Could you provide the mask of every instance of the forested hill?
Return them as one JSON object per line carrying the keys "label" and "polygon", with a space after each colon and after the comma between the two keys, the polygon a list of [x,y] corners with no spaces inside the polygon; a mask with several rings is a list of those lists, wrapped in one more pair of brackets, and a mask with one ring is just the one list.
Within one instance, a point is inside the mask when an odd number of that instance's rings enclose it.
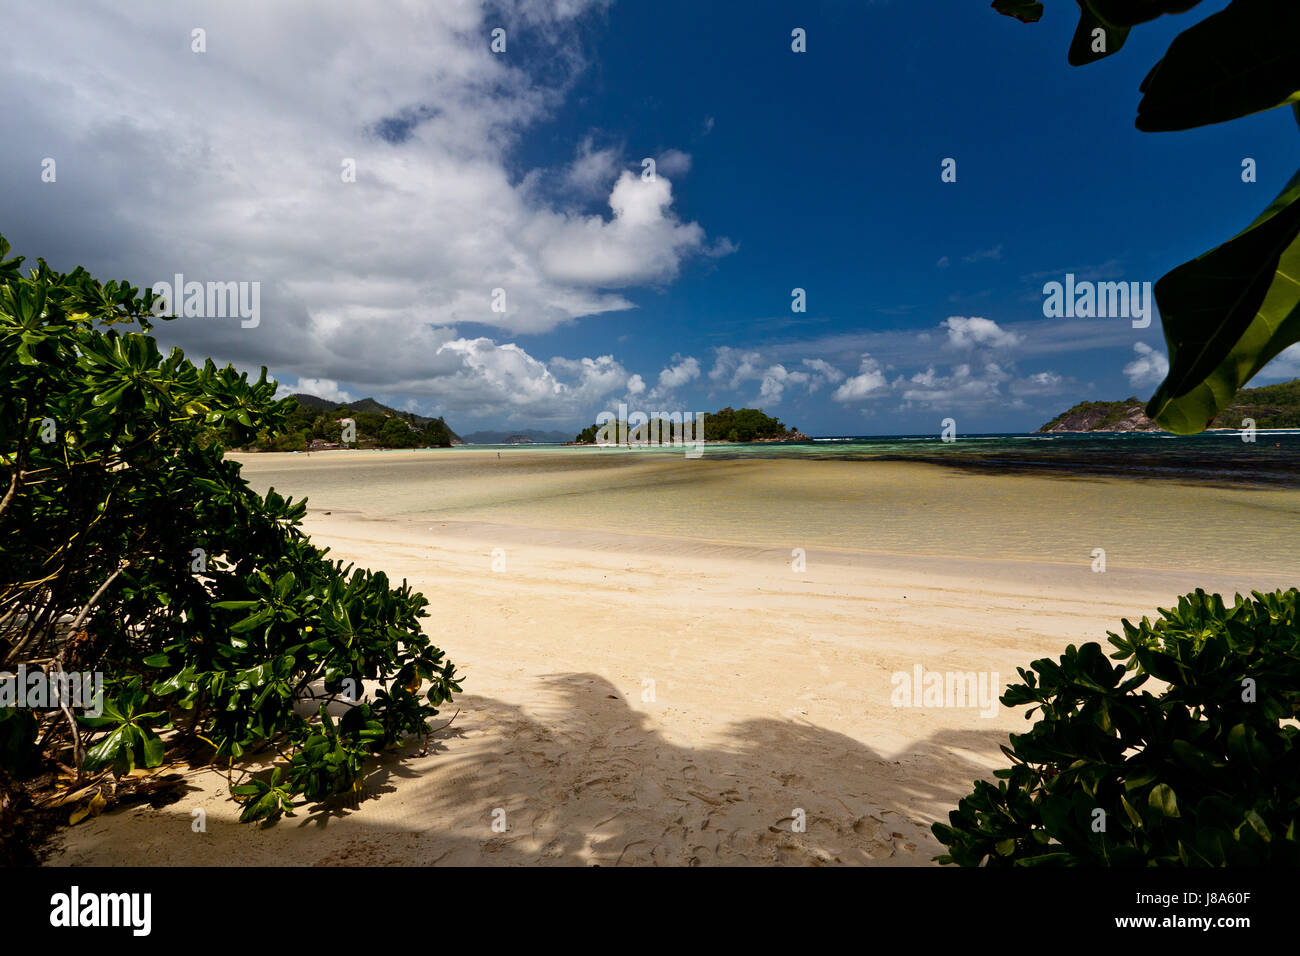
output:
{"label": "forested hill", "polygon": [[[1300,427],[1300,378],[1287,382],[1245,389],[1238,392],[1232,404],[1211,422],[1210,428],[1241,428],[1243,419],[1252,418],[1257,428],[1285,428]],[[1145,402],[1133,396],[1121,401],[1095,401],[1079,403],[1042,426],[1038,432],[1134,432],[1159,430],[1144,413]]]}
{"label": "forested hill", "polygon": [[295,393],[291,396],[298,401],[299,405],[316,411],[333,412],[341,408],[353,412],[362,412],[400,417],[418,425],[426,424],[435,419],[409,412],[401,411],[385,405],[370,397],[350,402],[339,402],[304,393]]}
{"label": "forested hill", "polygon": [[298,392],[292,396],[297,402],[284,432],[276,435],[259,434],[252,448],[264,451],[295,451],[342,446],[343,425],[340,419],[352,418],[355,427],[355,442],[348,447],[395,448],[444,447],[464,443],[446,424],[442,418],[431,418],[391,408],[371,398],[345,403]]}
{"label": "forested hill", "polygon": [[[727,407],[713,413],[704,413],[704,438],[708,441],[737,442],[766,441],[807,441],[808,436],[757,409],[743,408],[738,410]],[[597,434],[603,426],[593,424],[582,431],[574,439],[575,444],[591,444],[596,442]],[[694,438],[694,425],[692,425],[690,438]],[[617,427],[610,423],[611,429]]]}

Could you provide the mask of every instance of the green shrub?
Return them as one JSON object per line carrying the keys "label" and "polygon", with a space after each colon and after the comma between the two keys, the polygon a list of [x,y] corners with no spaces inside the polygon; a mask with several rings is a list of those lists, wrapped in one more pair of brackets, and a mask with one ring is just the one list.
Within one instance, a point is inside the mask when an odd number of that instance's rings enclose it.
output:
{"label": "green shrub", "polygon": [[[330,559],[299,530],[306,503],[253,493],[223,449],[284,432],[293,400],[274,401],[276,386],[263,372],[255,383],[230,367],[194,366],[177,348],[163,356],[150,332],[153,295],[116,282],[101,284],[81,269],[59,274],[42,262],[25,278],[0,237],[0,553],[0,663],[102,672],[106,678],[103,714],[71,725],[59,711],[41,712],[41,741],[85,772],[159,766],[174,746],[231,764],[250,752],[269,751],[288,775],[277,800],[250,800],[245,818],[275,817],[296,798],[319,799],[357,786],[365,757],[411,734],[427,733],[438,706],[460,690],[453,666],[421,630],[427,600],[407,586],[393,587],[383,573],[355,569]],[[0,713],[0,747],[6,758],[32,748],[35,729],[27,715]],[[337,721],[325,712],[331,705],[346,711]]]}
{"label": "green shrub", "polygon": [[1225,603],[1198,589],[1153,621],[1123,622],[1123,636],[1109,635],[1118,665],[1111,665],[1097,642],[1069,648],[1059,660],[1037,659],[1000,700],[1007,706],[1031,705],[1026,717],[1041,713],[1028,734],[1014,735],[1003,749],[1014,765],[997,773],[998,785],[983,780],[933,832],[949,850],[938,861],[963,865],[1059,865],[1190,866],[1300,863],[1296,824],[1300,814],[1300,751],[1295,720],[1300,707],[1300,591],[1293,589]]}

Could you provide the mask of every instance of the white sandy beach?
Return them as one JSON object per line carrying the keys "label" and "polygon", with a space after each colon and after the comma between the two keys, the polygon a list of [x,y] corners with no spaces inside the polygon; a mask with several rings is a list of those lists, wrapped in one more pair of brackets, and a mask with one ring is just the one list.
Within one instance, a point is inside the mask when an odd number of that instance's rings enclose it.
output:
{"label": "white sandy beach", "polygon": [[[926,864],[942,849],[929,832],[979,777],[1006,763],[997,745],[1027,724],[1016,711],[891,706],[891,675],[914,670],[996,672],[1003,686],[1031,660],[1104,635],[1197,586],[1226,592],[1294,585],[1300,578],[1294,535],[1300,492],[1209,488],[1159,482],[978,475],[925,465],[857,462],[716,461],[510,452],[457,451],[244,456],[253,486],[311,498],[306,530],[338,556],[407,580],[432,602],[426,628],[464,674],[464,694],[443,716],[459,715],[421,757],[416,744],[377,763],[358,806],[334,805],[262,828],[239,824],[223,772],[193,771],[184,797],[167,807],[127,807],[64,830],[49,863],[106,865],[757,864]],[[1107,572],[1091,571],[1097,547],[1107,550]],[[791,569],[796,547],[806,553],[806,572]],[[192,828],[194,810],[206,811],[206,833]],[[791,827],[802,810],[807,832]]]}

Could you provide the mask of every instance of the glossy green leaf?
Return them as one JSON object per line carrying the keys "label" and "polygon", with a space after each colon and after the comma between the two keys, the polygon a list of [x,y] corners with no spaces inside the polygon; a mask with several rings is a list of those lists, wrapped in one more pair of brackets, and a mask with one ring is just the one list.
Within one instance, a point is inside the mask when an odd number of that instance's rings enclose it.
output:
{"label": "glossy green leaf", "polygon": [[1088,0],[1076,0],[1080,9],[1080,19],[1069,48],[1067,58],[1069,63],[1076,66],[1085,65],[1106,57],[1122,49],[1131,27],[1118,25],[1099,16],[1093,3]]}
{"label": "glossy green leaf", "polygon": [[1148,798],[1148,805],[1165,817],[1179,817],[1179,812],[1176,797],[1174,792],[1168,784],[1161,783],[1153,787]]}
{"label": "glossy green leaf", "polygon": [[1300,88],[1300,4],[1293,0],[1235,0],[1228,7],[1181,33],[1140,85],[1144,96],[1138,108],[1137,128],[1144,131],[1181,130],[1241,117],[1294,101]]}
{"label": "glossy green leaf", "polygon": [[229,601],[214,602],[211,606],[218,609],[237,610],[241,610],[256,606],[261,602],[254,600],[233,600]]}
{"label": "glossy green leaf", "polygon": [[1153,20],[1165,14],[1175,14],[1185,12],[1198,5],[1202,0],[1088,0],[1089,5],[1097,16],[1107,23],[1119,26],[1130,27]]}
{"label": "glossy green leaf", "polygon": [[1164,429],[1183,435],[1202,431],[1231,401],[1237,390],[1282,350],[1300,339],[1300,180],[1299,172],[1260,217],[1240,234],[1215,249],[1171,271],[1156,284],[1155,293],[1169,352],[1170,372],[1147,405],[1147,415]]}
{"label": "glossy green leaf", "polygon": [[1266,823],[1260,815],[1253,810],[1248,810],[1245,815],[1246,823],[1266,842],[1272,841],[1272,834]]}
{"label": "glossy green leaf", "polygon": [[143,743],[144,765],[149,768],[160,766],[164,758],[164,743],[159,736],[146,735]]}
{"label": "glossy green leaf", "polygon": [[1121,795],[1120,798],[1121,804],[1126,814],[1134,827],[1141,829],[1143,825],[1142,817],[1125,797]]}
{"label": "glossy green leaf", "polygon": [[993,9],[1004,15],[1013,17],[1025,23],[1037,22],[1042,16],[1044,9],[1044,4],[1038,0],[995,0],[992,4]]}
{"label": "glossy green leaf", "polygon": [[114,763],[122,749],[130,749],[130,739],[127,726],[120,726],[101,741],[86,752],[83,768],[88,771],[97,770]]}
{"label": "glossy green leaf", "polygon": [[274,611],[269,608],[264,608],[244,618],[230,627],[231,632],[236,633],[244,633],[264,623],[272,618]]}

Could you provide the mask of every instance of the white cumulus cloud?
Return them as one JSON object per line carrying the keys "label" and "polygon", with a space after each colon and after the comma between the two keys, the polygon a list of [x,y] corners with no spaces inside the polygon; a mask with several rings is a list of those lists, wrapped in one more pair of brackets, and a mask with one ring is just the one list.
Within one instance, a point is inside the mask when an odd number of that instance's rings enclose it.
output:
{"label": "white cumulus cloud", "polygon": [[329,379],[313,378],[300,378],[295,386],[291,389],[286,388],[282,385],[277,391],[277,396],[281,397],[285,394],[293,392],[303,393],[342,403],[347,403],[353,401],[353,396],[339,386],[338,382]]}
{"label": "white cumulus cloud", "polygon": [[677,364],[668,366],[661,370],[658,379],[658,383],[661,390],[666,391],[683,386],[699,377],[701,373],[699,362],[695,357],[689,357],[683,358],[676,354],[673,359]]}
{"label": "white cumulus cloud", "polygon": [[991,348],[1010,348],[1020,343],[1020,337],[1012,332],[1001,329],[995,321],[980,317],[966,317],[954,316],[946,319],[939,325],[947,329],[948,345],[961,349],[967,349],[979,346]]}
{"label": "white cumulus cloud", "polygon": [[858,374],[848,378],[836,389],[832,396],[835,401],[847,403],[874,396],[888,390],[888,382],[877,361],[869,355],[862,355]]}
{"label": "white cumulus cloud", "polygon": [[1169,364],[1165,355],[1143,342],[1138,342],[1133,345],[1138,357],[1124,366],[1123,371],[1132,386],[1136,388],[1158,385],[1169,372]]}

